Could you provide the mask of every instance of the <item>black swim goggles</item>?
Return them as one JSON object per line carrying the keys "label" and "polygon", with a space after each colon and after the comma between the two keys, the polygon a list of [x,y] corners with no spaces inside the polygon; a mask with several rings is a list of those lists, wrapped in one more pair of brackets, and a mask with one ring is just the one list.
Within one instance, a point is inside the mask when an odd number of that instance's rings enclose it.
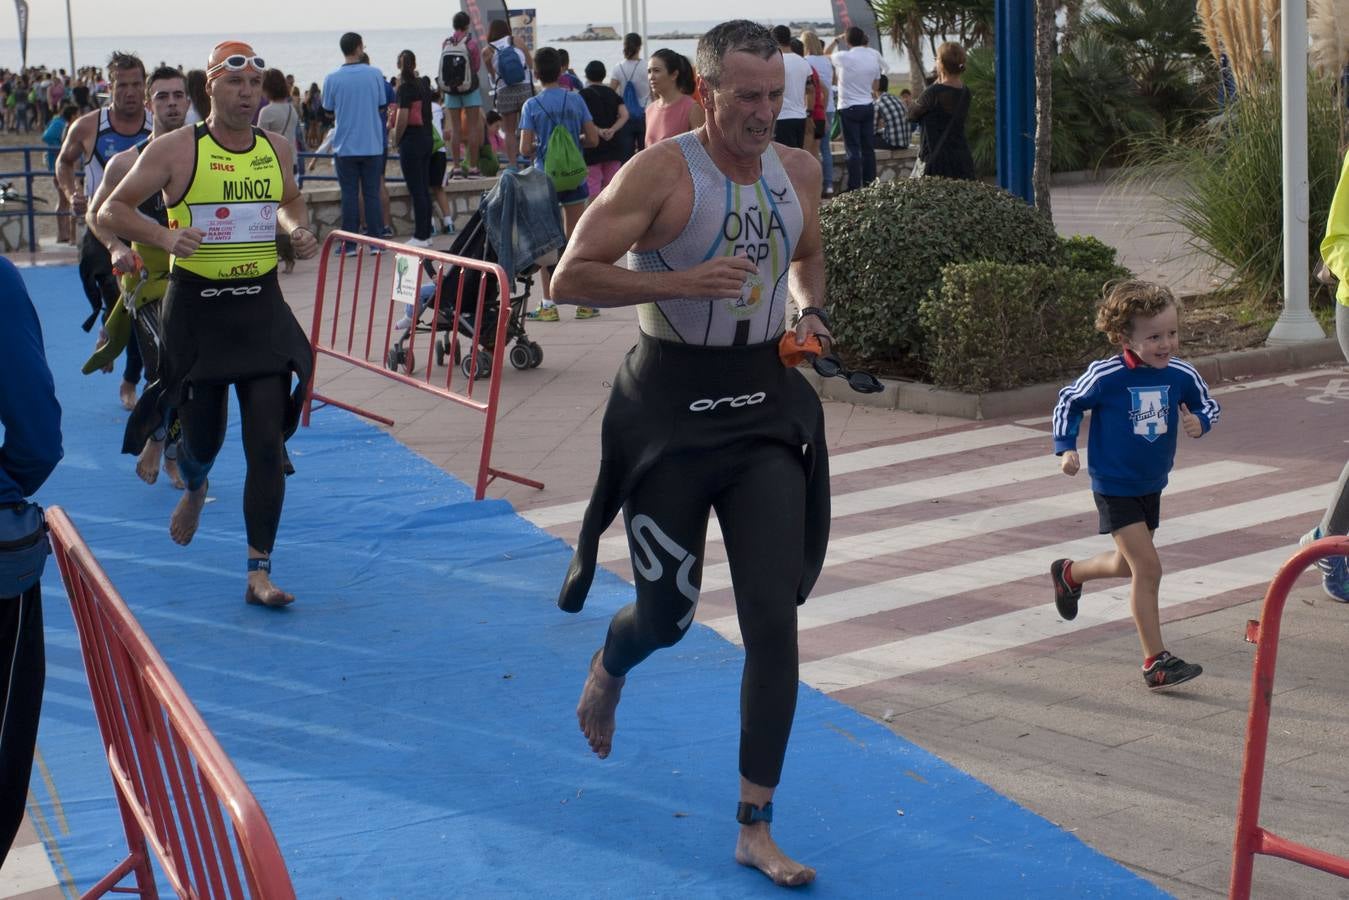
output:
{"label": "black swim goggles", "polygon": [[868,372],[849,370],[837,356],[832,354],[817,355],[812,361],[813,369],[822,377],[841,377],[846,379],[852,390],[865,394],[883,392],[884,386],[876,376]]}

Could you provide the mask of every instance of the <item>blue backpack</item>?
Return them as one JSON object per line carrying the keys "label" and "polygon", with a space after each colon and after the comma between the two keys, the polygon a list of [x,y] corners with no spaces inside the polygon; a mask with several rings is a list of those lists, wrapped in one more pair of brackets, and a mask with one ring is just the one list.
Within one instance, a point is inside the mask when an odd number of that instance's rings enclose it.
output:
{"label": "blue backpack", "polygon": [[[642,106],[632,77],[626,77],[623,89],[622,99],[631,119],[644,120],[645,111]],[[637,73],[634,67],[633,76]]]}
{"label": "blue backpack", "polygon": [[514,47],[513,37],[509,46],[505,49],[497,53],[495,63],[497,73],[506,85],[516,85],[522,83],[527,79],[524,65]]}

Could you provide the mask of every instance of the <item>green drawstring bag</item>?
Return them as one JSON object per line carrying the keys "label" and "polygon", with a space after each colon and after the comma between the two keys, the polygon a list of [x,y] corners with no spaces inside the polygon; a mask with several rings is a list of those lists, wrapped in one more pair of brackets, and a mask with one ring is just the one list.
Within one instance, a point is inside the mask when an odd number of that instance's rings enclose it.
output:
{"label": "green drawstring bag", "polygon": [[490,142],[485,142],[479,152],[479,170],[483,176],[491,177],[499,173],[500,165],[497,155]]}

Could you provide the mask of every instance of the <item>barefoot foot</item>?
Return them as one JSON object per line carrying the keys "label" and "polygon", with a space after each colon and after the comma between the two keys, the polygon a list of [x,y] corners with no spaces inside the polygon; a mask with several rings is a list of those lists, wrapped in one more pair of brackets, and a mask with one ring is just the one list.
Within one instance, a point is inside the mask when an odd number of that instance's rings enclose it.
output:
{"label": "barefoot foot", "polygon": [[164,472],[170,479],[172,485],[175,489],[184,490],[185,486],[176,458],[166,457],[164,460]]}
{"label": "barefoot foot", "polygon": [[602,649],[594,655],[577,709],[578,722],[593,752],[602,759],[610,754],[615,727],[615,713],[625,679],[612,676],[602,667]]}
{"label": "barefoot foot", "polygon": [[172,514],[169,527],[170,534],[174,542],[184,546],[190,543],[197,529],[201,513],[206,501],[208,484],[204,482],[198,490],[185,491]]}
{"label": "barefoot foot", "polygon": [[797,862],[786,856],[773,840],[767,823],[760,822],[752,825],[741,827],[735,852],[736,861],[742,865],[756,868],[780,886],[801,886],[811,883],[816,877],[815,869]]}
{"label": "barefoot foot", "polygon": [[163,442],[156,441],[152,439],[147,441],[137,459],[136,468],[137,475],[147,484],[154,484],[158,478],[164,446]]}
{"label": "barefoot foot", "polygon": [[286,592],[271,583],[269,576],[266,572],[258,571],[249,573],[248,583],[245,594],[245,601],[249,604],[277,608],[287,606],[295,600],[294,595]]}
{"label": "barefoot foot", "polygon": [[124,380],[120,384],[119,393],[120,402],[127,411],[134,410],[137,400],[137,384]]}

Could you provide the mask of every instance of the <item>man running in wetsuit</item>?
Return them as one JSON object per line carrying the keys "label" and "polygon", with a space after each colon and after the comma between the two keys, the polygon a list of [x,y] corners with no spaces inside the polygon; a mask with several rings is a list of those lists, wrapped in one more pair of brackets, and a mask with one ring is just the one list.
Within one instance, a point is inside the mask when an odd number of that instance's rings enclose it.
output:
{"label": "man running in wetsuit", "polygon": [[[97,214],[106,199],[121,182],[151,140],[176,130],[184,123],[190,103],[184,75],[180,70],[165,66],[155,70],[149,77],[147,91],[153,118],[152,135],[128,150],[119,153],[108,162],[99,186],[89,201],[87,220],[91,231],[106,248],[114,269],[122,273],[122,311],[113,315],[129,315],[135,325],[129,339],[139,345],[148,383],[155,384],[159,378],[160,347],[162,343],[161,301],[167,288],[170,264],[167,252],[151,243],[133,241],[129,246],[114,233],[97,225]],[[176,441],[168,442],[168,434],[177,419],[170,416],[160,420],[149,439],[139,446],[124,445],[123,451],[137,455],[137,475],[150,485],[157,480],[162,460],[174,487],[181,489],[183,485],[176,461]],[[167,228],[168,216],[162,192],[156,192],[138,208],[149,219]],[[124,308],[134,295],[136,306],[135,310]],[[103,356],[115,351],[115,347],[106,347]],[[140,271],[146,272],[145,282],[141,284]],[[128,431],[133,434],[138,430],[134,425]],[[86,371],[97,361],[91,359]]]}
{"label": "man running in wetsuit", "polygon": [[[56,183],[68,199],[76,216],[86,215],[88,198],[96,193],[106,166],[113,156],[134,146],[150,134],[152,129],[151,113],[145,106],[145,67],[135,55],[114,51],[107,64],[112,84],[111,106],[88,112],[76,120],[68,130],[56,162]],[[80,244],[79,274],[93,313],[82,326],[88,332],[101,312],[105,319],[116,303],[119,293],[108,251],[94,234],[86,232]],[[126,362],[119,394],[123,406],[129,411],[136,401],[136,389],[141,377],[142,364],[137,343],[131,340],[126,346]],[[83,159],[84,163],[84,183],[80,184],[75,172]],[[101,344],[107,335],[100,335]]]}
{"label": "man running in wetsuit", "polygon": [[[820,402],[797,371],[784,366],[778,353],[791,305],[797,308],[796,338],[829,337],[823,311],[824,269],[817,214],[822,170],[809,154],[771,142],[785,84],[784,62],[770,31],[750,21],[718,24],[699,41],[696,62],[706,126],[648,148],[628,163],[582,218],[555,273],[552,289],[560,302],[606,307],[637,305],[641,336],[617,375],[605,417],[601,470],[559,601],[563,610],[579,610],[593,576],[598,538],[622,506],[632,554],[638,599],[613,617],[603,648],[593,658],[577,711],[580,726],[598,757],[610,755],[619,695],[627,673],[653,651],[676,643],[692,624],[698,599],[709,510],[715,508],[724,536],[746,656],[741,691],[740,792],[737,862],[758,868],[780,885],[801,885],[814,880],[815,870],[788,857],[772,840],[769,825],[794,713],[798,684],[796,606],[806,598],[822,565],[829,520],[827,459]],[[627,268],[614,264],[627,251]]]}
{"label": "man running in wetsuit", "polygon": [[[207,72],[211,111],[206,121],[152,141],[99,213],[99,224],[135,241],[155,244],[171,254],[171,278],[163,303],[164,354],[161,364],[165,403],[177,408],[182,431],[179,463],[187,488],[171,518],[169,532],[176,542],[186,545],[195,534],[207,495],[207,476],[225,438],[229,384],[234,384],[239,403],[246,467],[244,514],[249,546],[246,602],[275,607],[289,604],[295,598],[270,582],[271,555],[284,501],[284,441],[298,424],[302,394],[313,366],[309,342],[281,294],[277,280],[275,238],[278,225],[290,235],[297,257],[311,258],[319,248],[293,175],[293,151],[288,140],[273,140],[250,122],[260,100],[264,63],[246,43],[231,41],[217,45],[208,59]],[[160,190],[168,202],[168,228],[146,220],[136,207]]]}

